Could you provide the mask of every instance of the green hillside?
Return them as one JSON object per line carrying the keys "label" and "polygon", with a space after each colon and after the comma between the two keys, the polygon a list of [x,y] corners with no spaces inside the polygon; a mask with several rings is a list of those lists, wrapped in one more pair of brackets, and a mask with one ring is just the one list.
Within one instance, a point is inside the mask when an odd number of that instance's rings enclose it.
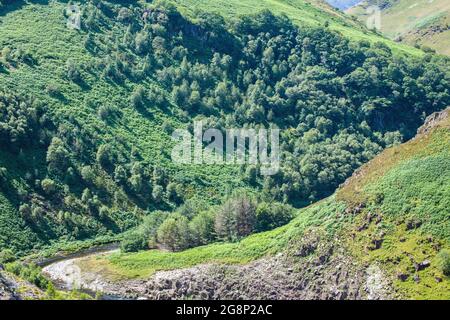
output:
{"label": "green hillside", "polygon": [[245,0],[241,1],[235,0],[230,1],[210,0],[174,0],[174,2],[181,11],[187,14],[195,19],[195,10],[201,10],[220,14],[227,18],[235,18],[242,15],[253,14],[267,9],[276,14],[284,14],[290,18],[293,22],[299,25],[322,26],[326,24],[330,26],[330,29],[335,30],[354,40],[380,41],[387,44],[397,52],[421,55],[420,51],[408,46],[400,45],[392,41],[387,40],[376,34],[366,29],[364,25],[350,18],[342,12],[333,8],[324,1],[320,0]]}
{"label": "green hillside", "polygon": [[[256,15],[237,17],[237,13],[250,13],[241,7],[246,1],[226,6],[219,1],[197,2],[199,8],[224,14],[233,20],[208,12],[196,12],[186,9],[189,2],[178,3],[177,7],[158,2],[147,4],[131,2],[124,4],[97,0],[81,2],[81,30],[69,29],[66,22],[66,2],[10,1],[0,9],[0,162],[1,174],[0,249],[9,248],[19,255],[39,252],[42,248],[97,238],[107,241],[139,225],[143,219],[157,212],[187,211],[188,219],[222,202],[234,191],[259,195],[261,202],[280,203],[301,207],[330,195],[353,171],[385,148],[411,138],[425,116],[450,104],[448,60],[434,55],[399,57],[391,43],[371,34],[367,35],[372,42],[356,40],[366,37],[363,32],[353,28],[349,38],[332,30],[346,28],[339,14],[327,28],[323,22],[329,16],[314,9],[302,11],[305,2],[266,1],[267,7],[275,12],[317,20],[319,27],[298,25],[288,18],[263,11]],[[171,161],[172,131],[177,128],[191,128],[193,119],[200,118],[215,128],[277,126],[283,130],[281,139],[283,163],[280,173],[267,179],[258,174],[259,168],[250,166],[176,165]]]}
{"label": "green hillside", "polygon": [[[374,264],[380,266],[390,283],[389,289],[391,297],[411,299],[450,299],[450,275],[448,270],[450,242],[449,200],[450,196],[450,109],[443,113],[428,122],[414,140],[387,150],[361,168],[331,197],[300,211],[295,219],[284,227],[268,232],[251,236],[234,244],[217,244],[193,249],[178,253],[169,253],[156,250],[131,254],[115,254],[108,257],[95,258],[82,260],[78,265],[87,271],[96,271],[106,279],[115,281],[139,277],[147,278],[158,271],[187,268],[200,264],[246,264],[256,259],[263,259],[283,253],[292,258],[290,267],[294,270],[308,261],[314,261],[315,249],[304,257],[298,259],[298,248],[308,247],[307,234],[321,234],[322,245],[327,242],[334,243],[339,249],[335,248],[332,255],[343,249],[354,264],[367,267]],[[320,263],[321,270],[326,269],[332,258]],[[306,271],[301,277],[308,278],[310,274]],[[246,287],[241,287],[241,295],[245,294]],[[246,284],[245,278],[238,280]],[[344,283],[349,283],[344,279],[340,279]],[[445,262],[441,261],[446,254]]]}
{"label": "green hillside", "polygon": [[[372,293],[363,292],[364,277],[383,279],[382,293],[373,285],[375,297],[416,298],[449,298],[448,259],[449,124],[447,118],[435,125],[430,120],[419,136],[410,141],[428,116],[450,106],[450,60],[446,57],[397,44],[368,30],[321,1],[280,0],[202,1],[80,1],[77,8],[69,7],[67,1],[0,1],[0,265],[6,264],[5,278],[2,270],[0,290],[11,291],[6,279],[15,274],[40,287],[49,297],[56,293],[37,267],[21,262],[62,251],[70,251],[119,240],[122,253],[81,261],[81,268],[114,281],[146,278],[161,270],[175,270],[213,263],[230,264],[214,275],[239,284],[228,267],[251,277],[246,268],[265,273],[279,263],[283,275],[282,297],[312,298],[371,298]],[[273,176],[263,176],[260,165],[236,165],[176,164],[171,158],[174,129],[193,130],[193,121],[202,119],[205,129],[281,128],[280,145],[281,168]],[[317,291],[321,277],[350,288],[329,292]],[[203,291],[191,294],[175,293],[184,298],[202,297]],[[261,289],[261,297],[272,298],[271,293]],[[79,24],[71,20],[80,9]],[[304,285],[308,290],[290,290]],[[241,290],[227,292],[233,297]],[[346,282],[356,276],[354,285]]]}
{"label": "green hillside", "polygon": [[381,21],[381,32],[391,39],[408,44],[418,46],[423,46],[435,49],[438,53],[450,55],[450,31],[449,26],[450,20],[450,3],[445,0],[436,0],[432,1],[424,0],[411,1],[407,0],[391,1],[382,1],[374,0],[372,1],[364,1],[358,5],[349,9],[347,13],[357,16],[360,20],[364,22],[366,18],[366,9],[368,6],[377,5],[382,8]]}

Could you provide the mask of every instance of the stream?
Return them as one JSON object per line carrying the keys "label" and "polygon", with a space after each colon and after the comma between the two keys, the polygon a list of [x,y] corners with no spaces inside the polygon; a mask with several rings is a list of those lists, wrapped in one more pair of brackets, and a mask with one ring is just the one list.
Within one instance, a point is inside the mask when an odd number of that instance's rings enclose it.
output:
{"label": "stream", "polygon": [[[35,263],[42,268],[42,273],[52,281],[56,289],[64,291],[68,291],[77,290],[93,297],[99,298],[103,300],[125,300],[125,298],[120,296],[105,293],[103,282],[100,277],[92,273],[82,271],[77,264],[77,262],[84,258],[94,256],[107,255],[118,251],[120,246],[116,243],[94,247],[71,254],[65,255],[59,255],[46,259],[40,260]],[[97,291],[101,293],[99,297]]]}

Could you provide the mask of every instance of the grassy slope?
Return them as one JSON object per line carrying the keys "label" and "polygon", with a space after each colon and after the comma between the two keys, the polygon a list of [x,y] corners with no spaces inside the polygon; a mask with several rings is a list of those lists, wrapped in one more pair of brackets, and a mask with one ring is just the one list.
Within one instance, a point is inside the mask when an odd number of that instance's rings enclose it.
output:
{"label": "grassy slope", "polygon": [[[381,225],[371,225],[365,230],[356,234],[348,243],[355,257],[365,263],[377,261],[394,276],[401,273],[410,275],[406,282],[396,279],[394,284],[399,292],[408,298],[421,299],[449,299],[450,289],[450,281],[437,270],[435,257],[440,247],[449,249],[450,243],[450,121],[448,117],[432,134],[422,136],[396,148],[388,149],[364,167],[346,186],[337,193],[337,198],[348,203],[367,203],[366,212],[375,212],[384,216]],[[417,263],[429,259],[432,267],[416,273],[421,282],[417,285],[413,279],[414,269],[412,259]],[[367,243],[381,232],[386,233],[382,247],[378,250],[367,250]],[[409,230],[405,225],[410,221],[419,221],[421,228]],[[436,283],[436,277],[445,279],[442,283]],[[361,221],[357,221],[356,225],[361,225]]]}
{"label": "grassy slope", "polygon": [[[382,11],[381,30],[385,35],[392,39],[401,38],[405,42],[411,44],[417,43],[431,47],[443,54],[450,55],[450,31],[447,27],[450,21],[450,3],[446,0],[435,0],[431,2],[427,0],[417,0],[413,1],[407,0],[396,1],[393,6],[389,7]],[[362,21],[366,20],[365,8],[370,4],[377,3],[377,1],[366,1],[355,7],[351,8],[346,12],[357,16]],[[434,29],[437,27],[448,30],[442,32],[438,32]]]}
{"label": "grassy slope", "polygon": [[239,15],[251,14],[266,9],[268,9],[277,14],[285,14],[296,23],[300,25],[324,25],[327,21],[330,25],[330,28],[340,32],[351,39],[356,40],[380,41],[385,43],[397,52],[420,55],[421,51],[414,48],[393,42],[369,31],[359,23],[351,19],[341,12],[332,8],[327,4],[319,0],[231,0],[227,1],[215,0],[170,0],[175,3],[180,10],[186,14],[194,15],[195,10],[199,9],[220,14],[228,18],[232,18]]}
{"label": "grassy slope", "polygon": [[[275,254],[284,250],[310,226],[319,226],[333,233],[341,227],[343,222],[348,221],[351,217],[343,215],[345,205],[334,201],[334,196],[313,206],[300,211],[299,216],[287,225],[271,231],[250,236],[237,243],[219,243],[187,250],[182,252],[172,253],[155,250],[147,251],[131,254],[114,254],[107,259],[101,258],[88,259],[81,262],[83,268],[92,272],[100,272],[113,279],[118,279],[140,277],[147,277],[157,271],[178,269],[206,263],[246,263],[267,255]],[[331,215],[330,212],[335,213],[338,217]]]}
{"label": "grassy slope", "polygon": [[[448,118],[430,134],[421,136],[403,145],[389,149],[363,167],[350,181],[333,196],[300,211],[297,218],[288,225],[272,231],[251,236],[237,243],[214,244],[177,253],[160,252],[156,250],[131,254],[115,254],[107,258],[99,258],[83,261],[81,265],[90,271],[97,271],[115,279],[146,277],[159,270],[168,270],[193,266],[197,264],[214,262],[225,263],[246,263],[264,256],[287,250],[296,243],[308,228],[322,228],[330,237],[337,236],[343,239],[355,260],[362,264],[378,262],[393,279],[400,272],[410,275],[407,281],[393,280],[398,293],[406,298],[443,299],[450,299],[450,278],[442,275],[435,265],[434,260],[439,248],[450,248],[450,223],[449,219],[450,197],[450,118]],[[432,266],[417,273],[421,280],[418,284],[413,279],[414,270],[411,258],[417,263],[430,258]],[[364,223],[368,213],[374,213],[381,217],[381,223],[369,223],[366,229],[357,231],[358,227]],[[385,234],[381,248],[377,250],[368,250],[371,240],[382,232]],[[352,208],[363,202],[366,206],[359,215],[353,215],[345,208]],[[421,223],[419,228],[407,230],[406,223],[412,219]],[[435,277],[443,278],[443,282],[437,283]]]}

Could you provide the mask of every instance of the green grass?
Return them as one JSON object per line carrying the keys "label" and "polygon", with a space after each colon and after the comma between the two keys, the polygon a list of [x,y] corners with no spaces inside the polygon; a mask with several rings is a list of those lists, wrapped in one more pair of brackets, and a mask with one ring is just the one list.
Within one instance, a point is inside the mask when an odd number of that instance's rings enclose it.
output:
{"label": "green grass", "polygon": [[0,235],[0,248],[15,248],[16,252],[20,253],[21,251],[25,251],[29,246],[28,244],[32,243],[36,246],[40,246],[41,242],[20,217],[19,218],[14,207],[6,197],[0,193],[0,229],[2,232]]}
{"label": "green grass", "polygon": [[434,130],[433,134],[419,136],[419,137],[399,146],[394,147],[387,149],[370,162],[360,168],[359,173],[349,180],[345,187],[337,191],[338,198],[349,203],[364,203],[368,201],[370,197],[366,189],[376,186],[380,183],[380,177],[384,177],[389,171],[403,163],[416,159],[417,160],[432,156],[437,157],[442,156],[445,160],[448,156],[448,149],[450,119],[446,119]]}
{"label": "green grass", "polygon": [[[450,3],[446,0],[436,0],[432,1],[424,0],[417,0],[413,2],[409,0],[398,0],[390,7],[382,11],[381,20],[381,31],[388,37],[394,39],[402,36],[403,42],[413,45],[417,42],[418,44],[427,46],[435,49],[440,53],[450,55],[450,39],[448,31],[440,33],[432,30],[431,26],[441,26],[445,30],[450,18]],[[367,3],[375,2],[369,0],[348,10],[349,14],[354,15],[363,22],[367,19],[366,11]]]}
{"label": "green grass", "polygon": [[[378,264],[393,280],[394,287],[396,294],[402,297],[410,299],[438,300],[446,300],[450,299],[450,279],[444,275],[437,265],[436,255],[437,253],[436,246],[450,247],[448,242],[443,243],[436,239],[430,240],[430,238],[420,230],[406,231],[405,224],[397,225],[394,220],[389,221],[384,221],[382,227],[373,225],[368,229],[358,234],[355,238],[348,242],[348,246],[357,261],[362,264]],[[376,233],[380,231],[380,227],[388,231],[384,239],[382,247],[377,250],[368,250],[367,245]],[[411,258],[417,263],[427,260],[431,262],[430,267],[416,272]],[[398,280],[398,274],[404,274],[408,276],[405,281]],[[417,283],[414,279],[416,275],[421,280]],[[443,280],[437,283],[437,278]]]}
{"label": "green grass", "polygon": [[[85,84],[81,86],[65,78],[67,60],[72,60],[79,64],[89,65],[98,61],[101,57],[95,56],[85,48],[84,43],[87,36],[85,32],[68,29],[63,14],[66,7],[66,2],[54,1],[32,1],[21,4],[12,4],[0,10],[0,48],[21,49],[30,53],[38,60],[36,65],[21,64],[0,72],[0,89],[25,94],[45,103],[48,117],[61,123],[65,121],[79,123],[88,132],[94,136],[97,144],[114,143],[114,147],[118,154],[129,155],[134,146],[142,157],[142,163],[147,166],[164,168],[168,176],[179,178],[189,185],[184,191],[185,198],[198,197],[212,204],[218,203],[229,190],[251,189],[241,178],[240,168],[236,166],[214,166],[200,165],[180,166],[173,163],[168,153],[174,141],[162,129],[163,122],[170,122],[174,128],[186,127],[186,122],[177,108],[170,104],[170,93],[164,92],[169,103],[165,107],[146,105],[147,112],[142,112],[133,107],[128,99],[137,84],[125,79],[124,84],[117,84],[107,80],[97,72],[91,72],[88,66],[81,71]],[[179,7],[192,16],[195,8],[219,13],[230,19],[239,15],[255,13],[254,7],[258,10],[269,9],[278,14],[285,14],[300,24],[321,25],[328,21],[333,29],[340,29],[352,39],[352,33],[382,41],[388,41],[373,34],[365,35],[360,27],[341,14],[326,7],[326,12],[300,0],[284,1],[266,0],[262,2],[250,0],[226,2],[213,0],[193,2],[187,0],[176,2]],[[26,188],[28,183],[23,177],[39,168],[39,172],[46,172],[45,150],[30,150],[26,155],[28,167],[20,168],[10,155],[0,151],[0,166],[4,166],[10,172],[15,174],[14,185]],[[112,105],[120,111],[120,117],[106,122],[100,119],[96,111],[103,105]],[[113,36],[122,37],[127,26],[107,21],[111,24],[94,37]],[[111,195],[118,191],[110,176],[99,174],[100,185]],[[12,215],[23,201],[4,194]],[[134,204],[124,202],[123,207],[111,206],[111,211],[134,212]],[[49,85],[56,85],[62,97],[50,97],[46,90]],[[138,84],[147,87],[160,85],[150,78]],[[95,154],[85,155],[89,159],[95,158]],[[139,214],[131,219],[138,220]],[[102,41],[108,43],[109,39]]]}
{"label": "green grass", "polygon": [[[66,64],[69,59],[81,64],[89,65],[101,57],[94,57],[84,46],[87,33],[67,29],[63,13],[67,3],[59,1],[32,1],[19,5],[12,4],[0,11],[0,49],[7,47],[31,52],[38,62],[36,65],[21,64],[16,68],[10,68],[0,74],[0,89],[24,93],[45,102],[49,119],[58,119],[59,123],[72,118],[88,132],[95,135],[96,143],[113,143],[118,154],[130,154],[133,146],[137,149],[144,165],[163,167],[169,176],[182,179],[189,186],[183,191],[186,198],[197,197],[213,204],[218,203],[229,190],[250,189],[242,180],[239,166],[214,166],[200,165],[180,166],[173,163],[167,150],[171,150],[172,140],[162,129],[162,123],[167,122],[178,128],[186,126],[186,120],[181,117],[177,109],[169,103],[165,108],[150,105],[146,106],[149,111],[144,113],[131,106],[128,98],[137,84],[127,80],[119,85],[106,80],[97,72],[81,71],[86,86],[80,86],[65,78]],[[230,19],[239,15],[255,13],[255,10],[269,9],[278,14],[285,14],[300,24],[313,25],[322,25],[327,21],[332,29],[340,30],[351,38],[357,39],[370,37],[374,41],[386,41],[395,48],[396,44],[371,33],[364,34],[363,29],[340,13],[325,7],[325,12],[301,0],[282,1],[266,0],[262,2],[250,0],[228,2],[211,0],[204,1],[176,0],[177,6],[192,16],[195,8],[219,13]],[[8,171],[16,174],[13,184],[27,186],[24,176],[38,167],[40,172],[45,172],[45,150],[31,150],[27,156],[28,168],[19,168],[11,155],[0,152],[0,166],[4,166]],[[113,105],[120,111],[121,116],[113,121],[103,122],[96,113],[102,105]],[[9,209],[4,211],[4,218],[15,214],[21,202],[4,194]],[[117,190],[110,176],[100,175],[101,184],[111,196]],[[109,36],[123,36],[125,25],[112,25],[102,31]],[[50,85],[56,85],[63,98],[50,97],[45,89]],[[122,207],[111,207],[111,211],[134,212],[135,206],[125,202]],[[139,84],[145,87],[160,85],[148,77]],[[414,50],[405,46],[405,51]],[[166,93],[167,98],[170,102],[170,94]],[[95,158],[94,154],[85,156]],[[105,230],[99,234],[105,236]]]}
{"label": "green grass", "polygon": [[271,231],[253,235],[235,243],[218,243],[175,253],[157,250],[152,250],[129,254],[116,253],[108,257],[101,256],[82,260],[80,264],[81,268],[90,272],[97,272],[113,280],[148,277],[158,271],[185,268],[201,264],[215,263],[236,264],[244,264],[268,255],[273,255],[287,250],[297,242],[307,228],[313,227],[324,229],[330,236],[338,231],[343,224],[352,218],[341,214],[345,207],[342,203],[336,202],[331,198],[325,200],[318,204],[300,211],[298,217],[289,224]]}
{"label": "green grass", "polygon": [[[450,248],[450,128],[448,118],[431,134],[421,136],[403,145],[387,150],[364,167],[361,176],[356,177],[338,193],[338,198],[353,203],[367,203],[364,213],[380,214],[382,218],[379,224],[371,223],[365,231],[355,232],[355,228],[364,224],[364,214],[356,221],[355,226],[348,227],[347,232],[355,234],[354,238],[348,240],[348,246],[355,257],[362,263],[376,263],[382,265],[384,270],[394,279],[394,285],[399,295],[413,299],[450,299],[450,279],[439,270],[436,261],[436,256],[441,248]],[[372,240],[378,237],[381,232],[385,234],[381,248],[377,250],[367,250]],[[427,260],[431,260],[431,267],[415,272],[411,258],[417,263]],[[409,230],[406,226],[409,220],[419,224],[417,228]],[[399,273],[407,274],[408,278],[404,282],[396,278]],[[418,276],[420,280],[417,284],[413,276]],[[439,283],[436,279],[443,279]]]}
{"label": "green grass", "polygon": [[406,216],[417,219],[423,222],[422,231],[430,234],[442,239],[450,240],[450,229],[448,228],[449,218],[450,196],[450,153],[447,154],[427,157],[408,161],[392,169],[377,183],[367,187],[364,192],[382,199],[380,205],[374,201],[373,207],[377,209],[393,219],[400,219]]}

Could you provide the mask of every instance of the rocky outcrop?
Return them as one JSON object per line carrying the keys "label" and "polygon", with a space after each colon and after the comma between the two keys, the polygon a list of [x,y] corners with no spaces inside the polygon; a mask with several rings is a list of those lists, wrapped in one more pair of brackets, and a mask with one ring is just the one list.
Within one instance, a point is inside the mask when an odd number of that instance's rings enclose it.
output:
{"label": "rocky outcrop", "polygon": [[208,265],[176,271],[159,272],[144,284],[144,289],[140,296],[149,299],[183,299],[187,298],[198,299],[267,299],[271,300],[280,299],[296,300],[315,299],[360,299],[368,296],[364,289],[365,285],[364,272],[356,269],[341,256],[337,256],[327,264],[322,264],[319,259],[306,262],[294,262],[285,256],[278,256],[273,258],[263,259],[244,266]]}
{"label": "rocky outcrop", "polygon": [[5,272],[0,270],[0,300],[33,300],[40,299],[44,297],[44,292],[33,285],[25,281],[19,279]]}
{"label": "rocky outcrop", "polygon": [[206,264],[184,269],[158,272],[148,279],[113,282],[101,279],[97,274],[95,278],[83,275],[80,280],[80,285],[84,288],[94,291],[99,290],[110,296],[135,299],[169,300],[176,299],[194,299],[198,300],[215,299],[229,300],[233,299],[264,299],[275,300],[279,299],[298,300],[320,299],[325,300],[362,299],[383,299],[392,298],[389,294],[391,286],[389,281],[378,266],[374,265],[363,266],[357,263],[345,250],[338,240],[323,239],[312,231],[305,234],[298,244],[281,254],[265,258],[243,265]]}
{"label": "rocky outcrop", "polygon": [[418,135],[422,135],[426,134],[441,123],[445,119],[447,119],[450,115],[450,107],[448,107],[448,108],[442,111],[438,112],[436,112],[427,117],[424,124],[418,129]]}
{"label": "rocky outcrop", "polygon": [[10,282],[5,278],[1,272],[0,273],[0,300],[13,300],[17,299],[17,298],[16,294],[15,294]]}
{"label": "rocky outcrop", "polygon": [[150,279],[141,284],[141,289],[137,293],[141,298],[154,299],[268,299],[306,300],[313,299],[329,300],[358,299],[385,299],[390,298],[388,293],[390,285],[378,266],[358,266],[345,252],[341,247],[334,245],[329,245],[317,239],[316,243],[301,243],[299,249],[293,254],[281,254],[274,257],[262,259],[246,265],[204,265],[181,270],[158,272]]}

